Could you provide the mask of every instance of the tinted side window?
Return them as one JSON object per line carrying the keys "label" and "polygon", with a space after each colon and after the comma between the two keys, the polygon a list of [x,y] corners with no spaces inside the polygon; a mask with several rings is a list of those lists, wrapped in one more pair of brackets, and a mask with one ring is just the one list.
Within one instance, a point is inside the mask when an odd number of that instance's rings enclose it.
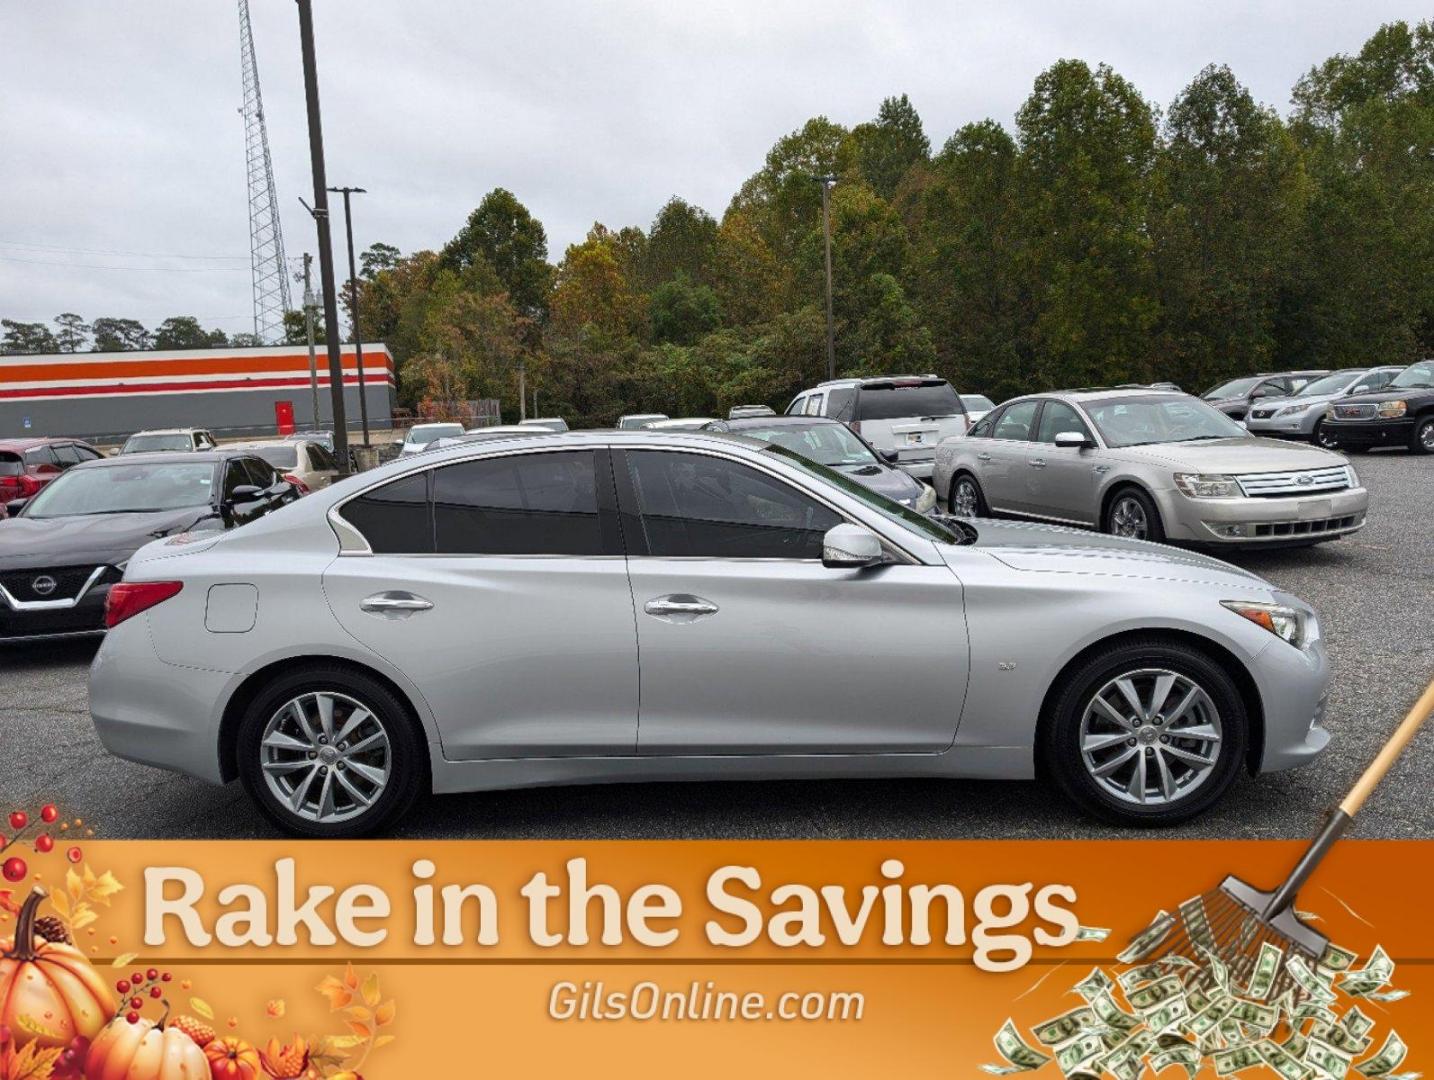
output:
{"label": "tinted side window", "polygon": [[994,426],[1003,413],[998,409],[984,417],[974,425],[969,433],[971,437],[984,438],[991,437]]}
{"label": "tinted side window", "polygon": [[277,482],[278,478],[273,468],[262,460],[255,458],[244,458],[243,463],[250,478],[250,482],[256,486],[263,488],[268,488]]}
{"label": "tinted side window", "polygon": [[77,452],[77,448],[72,444],[58,444],[53,449],[62,468],[67,468],[72,465],[77,464],[81,459]]}
{"label": "tinted side window", "polygon": [[1074,432],[1090,439],[1090,432],[1075,410],[1064,402],[1047,400],[1041,415],[1036,441],[1053,444],[1057,435],[1064,432]]}
{"label": "tinted side window", "polygon": [[42,465],[57,465],[58,461],[52,448],[48,444],[27,449],[24,453],[26,464],[31,466]]}
{"label": "tinted side window", "polygon": [[785,411],[785,415],[801,415],[804,413],[807,397],[803,396],[798,396],[789,405]]}
{"label": "tinted side window", "polygon": [[595,455],[591,450],[511,455],[466,462],[435,470],[434,510],[437,552],[449,554],[601,555],[615,553],[605,542],[599,508]]}
{"label": "tinted side window", "polygon": [[430,553],[434,550],[428,499],[428,472],[419,472],[393,481],[351,500],[343,507],[342,516],[363,535],[376,554]]}
{"label": "tinted side window", "polygon": [[1381,388],[1388,384],[1394,377],[1397,372],[1391,371],[1369,373],[1361,379],[1359,383],[1368,385],[1371,390]]}
{"label": "tinted side window", "polygon": [[236,487],[253,484],[253,479],[245,468],[242,459],[234,459],[224,464],[223,499],[233,499]]}
{"label": "tinted side window", "polygon": [[999,439],[1030,441],[1031,429],[1039,401],[1032,400],[1015,403],[1004,410],[995,424],[993,437]]}
{"label": "tinted side window", "polygon": [[853,418],[852,414],[856,396],[855,389],[851,387],[839,387],[829,391],[824,415],[844,421],[849,421]]}
{"label": "tinted side window", "polygon": [[706,455],[655,451],[634,451],[626,455],[650,555],[680,557],[820,559],[824,532],[841,522],[839,515],[786,483],[740,463]]}
{"label": "tinted side window", "polygon": [[931,385],[916,384],[870,385],[862,387],[857,403],[857,420],[879,420],[959,415],[965,411],[957,395],[948,382]]}
{"label": "tinted side window", "polygon": [[310,467],[317,470],[329,470],[337,468],[335,460],[329,450],[319,443],[309,443],[307,449]]}
{"label": "tinted side window", "polygon": [[88,447],[75,444],[73,448],[80,461],[99,460],[103,455],[96,451]]}

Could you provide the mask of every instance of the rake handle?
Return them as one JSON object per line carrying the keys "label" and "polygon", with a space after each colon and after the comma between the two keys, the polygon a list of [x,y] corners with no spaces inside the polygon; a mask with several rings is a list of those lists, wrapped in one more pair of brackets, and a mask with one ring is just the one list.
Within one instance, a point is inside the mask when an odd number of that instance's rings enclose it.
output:
{"label": "rake handle", "polygon": [[1291,906],[1299,890],[1313,873],[1327,852],[1349,827],[1365,802],[1434,710],[1434,680],[1430,681],[1420,697],[1307,849],[1286,880],[1272,896],[1264,914],[1269,920]]}

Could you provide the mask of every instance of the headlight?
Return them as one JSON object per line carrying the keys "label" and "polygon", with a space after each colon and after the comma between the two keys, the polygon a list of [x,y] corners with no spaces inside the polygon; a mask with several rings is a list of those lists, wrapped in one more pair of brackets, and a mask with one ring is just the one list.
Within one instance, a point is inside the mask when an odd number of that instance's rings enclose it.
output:
{"label": "headlight", "polygon": [[913,508],[916,512],[926,514],[936,505],[937,498],[935,490],[929,485],[922,484],[922,493],[916,498]]}
{"label": "headlight", "polygon": [[1349,486],[1353,488],[1360,486],[1360,480],[1355,469],[1352,465],[1346,464],[1348,475]]}
{"label": "headlight", "polygon": [[1291,607],[1279,604],[1237,601],[1222,601],[1222,606],[1258,625],[1298,648],[1302,648],[1319,638],[1318,622],[1312,615],[1308,617]]}
{"label": "headlight", "polygon": [[1219,475],[1184,473],[1174,473],[1174,481],[1178,489],[1186,495],[1193,498],[1224,498],[1241,496],[1242,492],[1234,478],[1227,475]]}
{"label": "headlight", "polygon": [[1290,416],[1299,414],[1307,411],[1314,406],[1311,404],[1295,404],[1281,408],[1276,412],[1275,416]]}
{"label": "headlight", "polygon": [[1403,399],[1378,403],[1377,412],[1381,418],[1398,418],[1404,416],[1407,411],[1407,404]]}

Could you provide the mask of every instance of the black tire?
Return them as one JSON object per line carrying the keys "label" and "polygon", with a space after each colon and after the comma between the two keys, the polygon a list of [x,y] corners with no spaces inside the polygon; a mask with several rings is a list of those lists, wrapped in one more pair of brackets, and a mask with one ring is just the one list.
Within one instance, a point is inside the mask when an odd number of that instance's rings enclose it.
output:
{"label": "black tire", "polygon": [[1410,448],[1415,454],[1427,454],[1434,453],[1434,413],[1417,418],[1411,435]]}
{"label": "black tire", "polygon": [[[1165,539],[1165,533],[1159,512],[1151,498],[1141,489],[1134,487],[1125,487],[1117,490],[1110,499],[1102,516],[1102,531],[1109,534],[1162,543]],[[1127,500],[1137,505],[1145,523],[1143,536],[1134,536],[1122,530],[1118,523],[1122,518],[1121,513]]]}
{"label": "black tire", "polygon": [[[1176,640],[1153,638],[1117,644],[1092,656],[1065,675],[1051,697],[1038,742],[1043,773],[1054,780],[1066,796],[1089,814],[1110,822],[1141,827],[1163,827],[1177,824],[1204,813],[1222,797],[1238,775],[1246,756],[1249,721],[1243,700],[1230,674],[1201,650]],[[1123,674],[1155,668],[1181,676],[1203,690],[1218,719],[1221,734],[1216,757],[1198,785],[1191,785],[1187,793],[1157,804],[1143,805],[1118,796],[1089,769],[1081,750],[1081,723],[1097,692]],[[1138,745],[1134,748],[1151,764],[1155,749]],[[1155,679],[1148,675],[1136,677],[1137,683],[1154,685]],[[1126,750],[1128,740],[1111,750],[1111,758]],[[1175,739],[1176,749],[1190,746],[1190,740]],[[1118,785],[1123,774],[1118,770],[1109,780]],[[1159,770],[1149,783],[1159,782]],[[1155,727],[1147,720],[1145,730]]]}
{"label": "black tire", "polygon": [[1336,436],[1327,431],[1323,419],[1316,423],[1311,438],[1312,443],[1325,449],[1336,450],[1340,449]]}
{"label": "black tire", "polygon": [[990,517],[990,508],[984,497],[984,493],[978,480],[972,474],[961,472],[953,478],[948,498],[948,508],[953,515],[957,514],[956,508],[958,491],[963,485],[969,485],[974,495],[975,517]]}
{"label": "black tire", "polygon": [[[335,664],[284,674],[262,690],[244,712],[236,735],[236,754],[240,777],[248,794],[268,820],[285,833],[303,837],[337,839],[371,835],[395,823],[430,786],[426,743],[405,706],[384,683],[361,671]],[[324,822],[301,816],[280,800],[266,780],[261,754],[266,726],[287,703],[306,694],[335,694],[353,700],[367,709],[388,740],[387,780],[370,806],[341,821]]]}

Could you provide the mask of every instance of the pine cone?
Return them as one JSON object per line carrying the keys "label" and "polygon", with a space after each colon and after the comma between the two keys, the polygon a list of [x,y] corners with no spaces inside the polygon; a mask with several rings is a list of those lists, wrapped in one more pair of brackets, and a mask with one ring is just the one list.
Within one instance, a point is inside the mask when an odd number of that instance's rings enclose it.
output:
{"label": "pine cone", "polygon": [[34,932],[39,936],[52,943],[65,944],[73,943],[71,937],[63,922],[56,916],[44,916],[36,919],[34,925]]}

